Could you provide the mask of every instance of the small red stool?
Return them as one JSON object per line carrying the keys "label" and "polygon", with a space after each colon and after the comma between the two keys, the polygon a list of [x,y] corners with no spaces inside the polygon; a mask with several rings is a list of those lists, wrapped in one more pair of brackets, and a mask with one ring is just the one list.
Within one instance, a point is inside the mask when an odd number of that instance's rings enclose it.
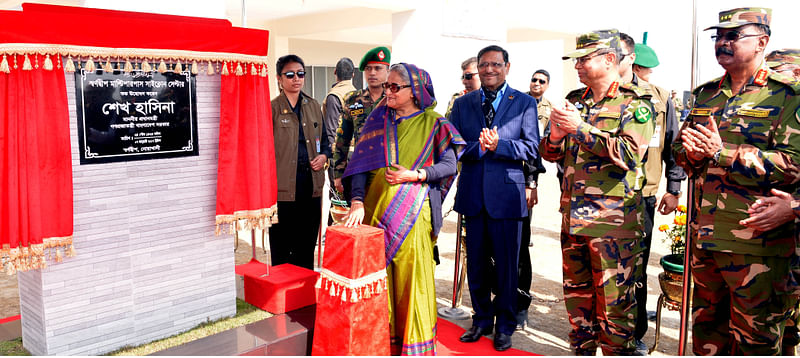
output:
{"label": "small red stool", "polygon": [[290,264],[283,264],[269,267],[269,275],[264,275],[267,271],[266,264],[251,261],[250,263],[242,265],[242,268],[237,267],[237,274],[242,274],[244,281],[244,293],[245,301],[268,312],[275,314],[280,314],[315,304],[315,290],[314,286],[319,274],[311,270]]}
{"label": "small red stool", "polygon": [[336,225],[327,228],[323,265],[317,285],[319,289],[317,303],[312,355],[390,355],[390,333],[383,230],[365,225],[353,228]]}

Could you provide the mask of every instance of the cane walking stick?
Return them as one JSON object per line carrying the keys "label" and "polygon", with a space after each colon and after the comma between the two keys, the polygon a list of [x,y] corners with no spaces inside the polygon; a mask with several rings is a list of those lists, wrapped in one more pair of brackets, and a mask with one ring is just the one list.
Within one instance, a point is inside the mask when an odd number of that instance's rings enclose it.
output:
{"label": "cane walking stick", "polygon": [[[692,223],[695,215],[695,209],[694,205],[695,195],[695,183],[696,175],[692,174],[688,181],[687,188],[687,229],[685,241],[684,260],[683,287],[681,306],[681,321],[679,329],[678,355],[686,355],[686,347],[688,340],[688,336],[690,312],[690,305],[692,290],[691,257],[692,257],[693,241]],[[693,0],[692,57],[691,84],[691,88],[695,89],[697,78],[697,0]]]}
{"label": "cane walking stick", "polygon": [[457,217],[457,231],[455,253],[455,261],[452,302],[451,307],[444,307],[439,309],[438,312],[439,316],[447,319],[456,320],[464,320],[470,317],[468,313],[458,307],[461,288],[463,283],[463,279],[459,280],[459,270],[461,258],[462,232],[462,221],[463,217],[460,213]]}

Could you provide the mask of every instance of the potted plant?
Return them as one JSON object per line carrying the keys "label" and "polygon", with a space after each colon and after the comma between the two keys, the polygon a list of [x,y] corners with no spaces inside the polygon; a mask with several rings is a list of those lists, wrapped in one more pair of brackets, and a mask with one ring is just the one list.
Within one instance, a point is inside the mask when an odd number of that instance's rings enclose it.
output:
{"label": "potted plant", "polygon": [[659,231],[664,232],[665,236],[662,240],[669,240],[671,254],[663,256],[660,262],[665,272],[659,275],[659,281],[663,292],[667,299],[675,303],[680,303],[682,295],[685,243],[687,228],[686,206],[679,204],[674,213],[673,224],[664,224],[659,227]]}

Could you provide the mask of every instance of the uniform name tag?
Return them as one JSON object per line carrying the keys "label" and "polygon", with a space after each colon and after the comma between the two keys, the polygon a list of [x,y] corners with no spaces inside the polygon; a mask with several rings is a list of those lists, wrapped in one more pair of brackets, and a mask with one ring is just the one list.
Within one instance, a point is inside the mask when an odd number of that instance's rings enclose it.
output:
{"label": "uniform name tag", "polygon": [[711,109],[701,108],[693,108],[690,112],[691,117],[692,116],[710,116],[712,112],[712,110]]}
{"label": "uniform name tag", "polygon": [[770,110],[764,109],[749,109],[739,108],[741,109],[737,109],[736,114],[739,115],[752,117],[759,118],[766,118],[769,116]]}
{"label": "uniform name tag", "polygon": [[598,114],[598,118],[618,118],[620,117],[620,113],[618,112],[601,112]]}

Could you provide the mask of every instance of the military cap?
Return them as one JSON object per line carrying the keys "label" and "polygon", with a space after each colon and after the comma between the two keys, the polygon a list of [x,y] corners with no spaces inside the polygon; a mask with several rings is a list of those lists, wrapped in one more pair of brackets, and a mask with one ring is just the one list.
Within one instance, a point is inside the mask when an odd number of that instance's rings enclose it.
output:
{"label": "military cap", "polygon": [[707,28],[704,30],[717,29],[721,28],[724,29],[734,28],[750,24],[759,24],[769,26],[771,19],[771,14],[772,10],[768,8],[750,7],[746,8],[739,8],[723,11],[719,13],[719,24]]}
{"label": "military cap", "polygon": [[582,57],[590,54],[598,50],[607,49],[620,50],[620,40],[619,31],[615,29],[610,29],[606,30],[598,30],[579,35],[576,39],[576,50],[563,55],[562,60],[572,59]]}
{"label": "military cap", "polygon": [[659,61],[655,52],[652,48],[645,44],[636,43],[635,46],[634,52],[636,55],[634,62],[634,64],[644,67],[649,68],[655,67],[659,65]]}
{"label": "military cap", "polygon": [[390,65],[391,55],[390,50],[386,47],[380,46],[382,47],[377,47],[370,50],[364,55],[360,62],[359,70],[363,72],[366,66],[371,63],[379,63],[387,65]]}
{"label": "military cap", "polygon": [[766,56],[767,65],[771,68],[775,68],[785,64],[793,64],[800,65],[800,49],[782,49],[773,51]]}

